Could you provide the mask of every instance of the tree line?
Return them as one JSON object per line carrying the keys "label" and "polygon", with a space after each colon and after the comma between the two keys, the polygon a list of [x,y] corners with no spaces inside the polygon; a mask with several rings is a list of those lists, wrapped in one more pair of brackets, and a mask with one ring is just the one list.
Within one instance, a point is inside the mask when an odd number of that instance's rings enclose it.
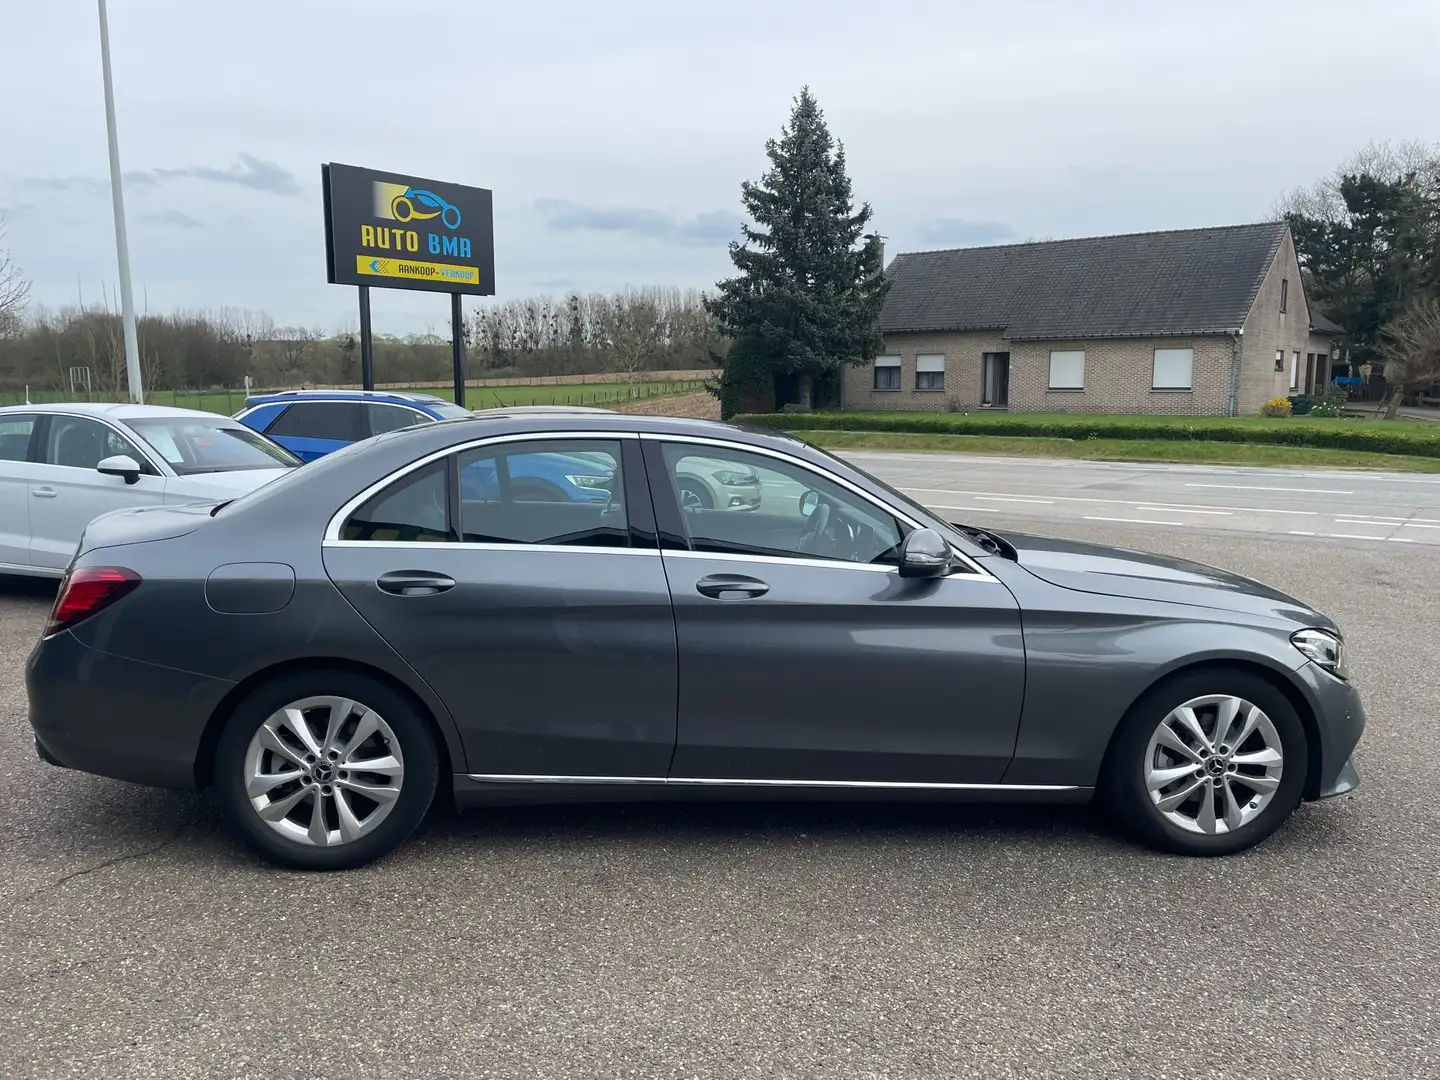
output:
{"label": "tree line", "polygon": [[[612,295],[590,294],[530,298],[490,304],[471,313],[463,330],[470,377],[522,377],[709,368],[722,356],[726,345],[699,292],[668,288],[630,288]],[[359,383],[361,364],[358,333],[348,329],[334,334],[303,326],[279,326],[265,313],[230,308],[139,316],[137,323],[142,378],[147,389],[200,390],[241,386],[248,375],[257,388]],[[16,394],[24,388],[65,392],[85,388],[96,398],[122,395],[126,376],[121,317],[106,304],[57,309],[12,307],[0,312],[0,394]],[[376,379],[388,383],[420,383],[448,380],[452,369],[450,337],[426,333],[403,336],[376,334],[373,339]]]}

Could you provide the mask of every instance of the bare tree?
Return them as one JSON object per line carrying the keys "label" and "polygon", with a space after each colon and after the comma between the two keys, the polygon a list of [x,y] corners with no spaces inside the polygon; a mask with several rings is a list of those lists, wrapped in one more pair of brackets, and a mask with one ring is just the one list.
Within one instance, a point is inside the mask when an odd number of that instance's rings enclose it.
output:
{"label": "bare tree", "polygon": [[1295,188],[1281,197],[1272,207],[1272,215],[1278,220],[1293,212],[1315,220],[1333,223],[1343,220],[1347,209],[1339,187],[1346,176],[1367,175],[1392,183],[1414,175],[1424,182],[1433,182],[1436,178],[1436,163],[1440,161],[1440,147],[1414,141],[1396,144],[1372,142],[1345,159],[1330,175],[1311,185]]}
{"label": "bare tree", "polygon": [[1379,351],[1385,363],[1384,373],[1390,391],[1383,417],[1393,419],[1406,394],[1423,391],[1440,381],[1440,297],[1424,297],[1412,301],[1396,319],[1382,330]]}
{"label": "bare tree", "polygon": [[0,217],[0,337],[8,336],[18,331],[23,313],[29,298],[31,283],[25,276],[4,243],[6,232],[4,217]]}

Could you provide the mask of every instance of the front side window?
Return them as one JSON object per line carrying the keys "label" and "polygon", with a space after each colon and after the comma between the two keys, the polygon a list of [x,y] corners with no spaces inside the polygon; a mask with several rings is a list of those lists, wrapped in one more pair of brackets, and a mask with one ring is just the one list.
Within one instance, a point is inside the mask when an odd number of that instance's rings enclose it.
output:
{"label": "front side window", "polygon": [[901,390],[901,358],[897,355],[888,355],[876,358],[874,369],[874,388],[878,390]]}
{"label": "front side window", "polygon": [[38,418],[32,414],[7,414],[0,417],[0,461],[27,461],[30,441]]}
{"label": "front side window", "polygon": [[561,439],[506,443],[477,448],[459,455],[460,513],[459,532],[463,541],[472,543],[533,544],[564,546],[627,547],[631,541],[625,505],[621,447],[617,441]]}
{"label": "front side window", "polygon": [[448,461],[442,459],[397,480],[366,501],[345,523],[340,535],[345,540],[398,543],[449,542],[457,539],[450,524],[448,492]]}
{"label": "front side window", "polygon": [[1057,351],[1050,352],[1050,363],[1048,388],[1052,390],[1084,390],[1085,353],[1083,350]]}
{"label": "front side window", "polygon": [[298,467],[302,461],[288,451],[244,425],[228,422],[213,422],[202,419],[157,417],[128,420],[126,424],[150,446],[180,475]]}
{"label": "front side window", "polygon": [[411,409],[391,404],[377,403],[366,404],[371,435],[377,435],[430,421],[431,418]]}
{"label": "front side window", "polygon": [[291,404],[276,420],[265,433],[272,437],[309,438],[348,442],[356,441],[364,437],[363,426],[365,403],[350,401],[310,401]]}
{"label": "front side window", "polygon": [[66,416],[55,416],[51,419],[44,460],[47,464],[94,470],[104,458],[121,455],[131,457],[143,466],[147,459],[135,446],[108,426],[87,418]]}
{"label": "front side window", "polygon": [[[895,565],[903,533],[895,516],[822,475],[797,464],[746,451],[668,443],[663,447],[667,469],[694,550],[714,553],[835,560],[840,562]],[[761,496],[754,507],[737,507],[685,498],[685,491],[700,482],[713,487],[726,477],[754,476]]]}

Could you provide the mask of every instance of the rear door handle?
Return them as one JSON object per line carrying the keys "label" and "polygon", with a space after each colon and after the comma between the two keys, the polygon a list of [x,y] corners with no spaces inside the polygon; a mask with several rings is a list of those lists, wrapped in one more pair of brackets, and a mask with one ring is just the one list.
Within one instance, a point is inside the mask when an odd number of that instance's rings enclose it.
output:
{"label": "rear door handle", "polygon": [[763,595],[769,591],[769,585],[758,579],[741,575],[723,574],[706,576],[696,583],[696,590],[704,596],[722,600],[734,600],[755,598]]}
{"label": "rear door handle", "polygon": [[32,495],[37,498],[55,498],[59,495],[55,489],[48,487],[40,487],[31,490]]}
{"label": "rear door handle", "polygon": [[445,592],[457,585],[454,579],[445,575],[433,572],[404,570],[388,572],[377,579],[377,585],[382,591],[401,596],[426,596]]}

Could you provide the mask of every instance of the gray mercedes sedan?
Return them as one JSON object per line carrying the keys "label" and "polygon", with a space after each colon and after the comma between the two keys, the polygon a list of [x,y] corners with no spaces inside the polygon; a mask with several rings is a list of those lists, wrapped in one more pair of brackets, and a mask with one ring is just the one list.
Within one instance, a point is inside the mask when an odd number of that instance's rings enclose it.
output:
{"label": "gray mercedes sedan", "polygon": [[[215,790],[236,832],[267,858],[295,869],[340,869],[367,863],[406,840],[437,797],[479,803],[716,797],[1102,799],[1117,822],[1156,848],[1194,856],[1236,853],[1272,834],[1300,803],[1351,791],[1359,781],[1350,757],[1366,721],[1336,624],[1304,603],[1236,574],[1157,556],[953,524],[829,454],[787,437],[696,420],[529,411],[431,423],[358,442],[229,503],[114,511],[88,526],[26,671],[36,750],[49,763],[142,784]],[[741,511],[682,500],[677,481],[692,458],[760,479],[760,506]],[[583,499],[538,498],[509,479],[545,472],[574,477]]]}

